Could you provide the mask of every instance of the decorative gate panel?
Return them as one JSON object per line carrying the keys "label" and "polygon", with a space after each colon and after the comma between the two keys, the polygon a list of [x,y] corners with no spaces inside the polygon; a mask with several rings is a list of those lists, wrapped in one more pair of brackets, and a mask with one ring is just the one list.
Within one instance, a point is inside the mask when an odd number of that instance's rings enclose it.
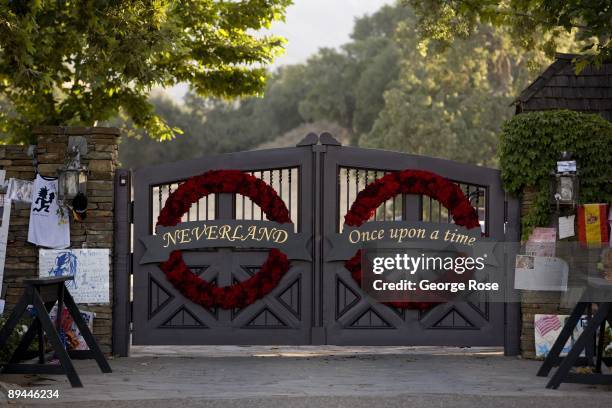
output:
{"label": "decorative gate panel", "polygon": [[[398,309],[376,302],[364,293],[345,268],[343,261],[326,262],[323,271],[323,319],[325,323],[327,343],[342,345],[443,345],[466,346],[504,346],[505,308],[504,303],[489,303],[484,295],[477,294],[468,302],[448,302],[426,311]],[[431,171],[459,184],[478,212],[482,230],[490,237],[500,241],[504,241],[504,193],[501,187],[500,174],[497,170],[457,163],[445,160],[415,156],[394,152],[337,146],[327,145],[323,157],[325,178],[323,190],[324,200],[337,204],[323,215],[323,236],[329,236],[342,231],[345,215],[358,194],[366,185],[392,171],[414,169]],[[451,222],[450,213],[439,203],[429,197],[413,195],[402,195],[389,200],[381,205],[372,217],[371,221],[412,221]],[[323,249],[323,259],[331,248],[327,240]]]}
{"label": "decorative gate panel", "polygon": [[[432,171],[460,185],[478,212],[482,230],[495,241],[504,241],[507,220],[505,202],[499,171],[437,159],[386,151],[343,147],[328,134],[318,136],[310,134],[297,147],[221,155],[139,169],[133,173],[134,194],[133,315],[133,344],[296,344],[505,346],[511,352],[516,349],[518,336],[518,314],[515,306],[489,302],[486,297],[476,296],[468,302],[451,302],[437,306],[425,312],[395,309],[375,301],[365,295],[340,261],[327,261],[330,248],[329,237],[342,231],[344,217],[358,193],[368,184],[388,172],[410,168]],[[312,261],[292,260],[290,269],[270,294],[241,310],[206,309],[186,299],[169,283],[157,264],[139,264],[145,249],[139,238],[153,234],[157,217],[167,198],[184,180],[214,169],[236,169],[248,172],[273,187],[288,207],[295,231],[307,237],[306,251],[311,255]],[[246,248],[210,248],[186,251],[184,258],[189,267],[202,278],[222,287],[243,281],[254,275],[267,257],[268,249]],[[182,221],[231,220],[264,220],[265,216],[259,207],[241,195],[219,194],[201,199],[185,214]],[[448,211],[436,201],[428,197],[405,195],[389,200],[378,208],[373,221],[413,221],[450,222]],[[516,203],[512,202],[512,231],[517,220],[514,216]]]}
{"label": "decorative gate panel", "polygon": [[[269,295],[241,310],[207,309],[184,298],[167,279],[157,264],[140,265],[138,261],[144,255],[144,247],[138,238],[153,234],[159,212],[171,192],[177,189],[182,180],[215,169],[236,169],[248,172],[272,186],[287,205],[295,230],[312,237],[312,214],[308,200],[312,195],[312,149],[304,147],[222,155],[138,169],[134,174],[134,257],[133,344],[306,344],[310,343],[312,283],[312,263],[292,260],[291,267],[279,284]],[[217,248],[189,251],[184,254],[185,263],[200,277],[221,286],[226,286],[248,279],[257,272],[267,256],[268,249]],[[194,221],[222,219],[257,220],[266,219],[260,208],[241,195],[219,194],[200,199],[185,215],[182,221]]]}

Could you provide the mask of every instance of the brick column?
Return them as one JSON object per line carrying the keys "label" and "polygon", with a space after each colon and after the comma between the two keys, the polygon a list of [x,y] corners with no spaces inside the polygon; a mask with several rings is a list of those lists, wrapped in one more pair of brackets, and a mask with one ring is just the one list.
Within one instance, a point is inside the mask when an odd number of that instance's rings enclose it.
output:
{"label": "brick column", "polygon": [[[113,183],[118,155],[118,129],[98,127],[91,128],[46,126],[37,128],[33,132],[37,140],[36,155],[40,174],[44,176],[57,176],[57,170],[63,166],[70,136],[82,136],[86,138],[88,146],[87,152],[81,159],[90,171],[87,186],[88,210],[87,218],[82,222],[74,221],[71,217],[71,248],[82,248],[84,243],[89,248],[107,248],[111,249],[110,270],[110,292],[109,297],[112,303],[112,292],[113,272],[112,268],[113,232]],[[6,299],[8,308],[15,303],[21,292],[23,279],[38,275],[38,248],[26,242],[29,219],[29,205],[22,205],[12,210],[5,273]],[[13,177],[32,180],[35,174],[31,158],[26,155],[26,146],[5,146],[0,149],[1,163],[7,171],[6,178]],[[111,353],[112,304],[108,305],[81,305],[82,309],[95,312],[94,333],[104,353]]]}

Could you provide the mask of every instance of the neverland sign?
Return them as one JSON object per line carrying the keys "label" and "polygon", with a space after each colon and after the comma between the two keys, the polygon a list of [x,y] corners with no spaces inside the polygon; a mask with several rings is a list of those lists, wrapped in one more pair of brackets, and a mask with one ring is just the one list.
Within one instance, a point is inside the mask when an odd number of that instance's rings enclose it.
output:
{"label": "neverland sign", "polygon": [[181,223],[171,227],[158,226],[155,235],[146,236],[141,239],[146,248],[145,253],[141,259],[140,264],[164,262],[172,251],[190,249],[227,247],[240,248],[275,248],[284,252],[289,259],[302,260],[311,260],[311,256],[306,247],[309,237],[302,233],[295,233],[293,224],[282,224],[270,221],[244,220],[212,220],[208,221],[194,221]]}

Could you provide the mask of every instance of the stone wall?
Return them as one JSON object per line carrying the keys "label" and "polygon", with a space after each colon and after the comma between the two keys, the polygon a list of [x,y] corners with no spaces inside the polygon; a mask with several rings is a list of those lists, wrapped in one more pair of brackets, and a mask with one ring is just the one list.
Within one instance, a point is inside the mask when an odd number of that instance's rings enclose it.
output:
{"label": "stone wall", "polygon": [[[82,222],[74,221],[71,217],[71,248],[107,248],[111,249],[110,268],[110,298],[112,303],[112,290],[113,210],[114,175],[118,158],[118,129],[97,127],[91,128],[69,127],[41,127],[34,130],[37,141],[36,155],[39,173],[44,176],[56,176],[58,168],[64,166],[65,154],[70,136],[84,136],[88,143],[87,154],[82,157],[82,162],[90,170],[87,186],[88,210],[87,218]],[[8,311],[15,304],[22,292],[24,279],[38,276],[38,248],[27,242],[30,205],[13,204],[10,223],[3,287]],[[27,146],[0,146],[0,167],[7,171],[6,178],[17,178],[31,180],[36,176],[32,158],[27,155]],[[110,353],[112,344],[112,304],[107,305],[81,305],[81,309],[95,312],[94,333],[104,353]]]}

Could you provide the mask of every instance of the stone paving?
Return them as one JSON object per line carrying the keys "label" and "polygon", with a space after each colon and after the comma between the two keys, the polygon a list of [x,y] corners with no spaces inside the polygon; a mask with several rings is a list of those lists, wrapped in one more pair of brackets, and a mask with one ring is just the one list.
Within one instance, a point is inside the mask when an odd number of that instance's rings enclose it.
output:
{"label": "stone paving", "polygon": [[565,406],[574,408],[588,401],[590,407],[612,406],[612,388],[572,384],[564,384],[557,390],[545,389],[546,379],[534,376],[540,362],[504,356],[498,349],[421,348],[407,347],[340,347],[326,346],[288,347],[257,347],[212,346],[203,347],[171,347],[134,347],[132,357],[110,360],[113,374],[101,374],[93,361],[77,361],[76,366],[84,385],[82,389],[72,389],[65,378],[60,376],[31,376],[1,375],[0,386],[4,391],[18,387],[60,390],[60,400],[32,401],[8,401],[10,406],[49,405],[80,407],[116,406],[153,408],[158,407],[294,407],[308,406],[335,407],[451,407],[493,406],[497,408],[531,406],[560,408]]}

